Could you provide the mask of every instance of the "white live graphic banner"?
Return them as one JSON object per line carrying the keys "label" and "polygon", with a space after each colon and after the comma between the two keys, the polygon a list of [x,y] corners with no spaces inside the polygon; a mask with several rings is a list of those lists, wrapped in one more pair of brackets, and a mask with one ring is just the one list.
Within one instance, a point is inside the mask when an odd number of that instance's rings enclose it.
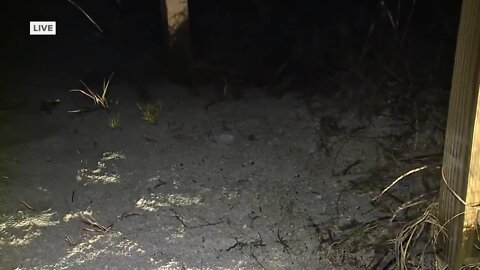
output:
{"label": "white live graphic banner", "polygon": [[54,21],[30,21],[30,35],[56,35],[56,22]]}

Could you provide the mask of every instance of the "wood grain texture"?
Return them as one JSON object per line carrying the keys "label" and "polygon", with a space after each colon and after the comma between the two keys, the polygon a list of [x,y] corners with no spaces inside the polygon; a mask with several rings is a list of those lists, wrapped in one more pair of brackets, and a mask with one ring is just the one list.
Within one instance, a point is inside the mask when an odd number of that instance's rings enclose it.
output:
{"label": "wood grain texture", "polygon": [[[479,110],[480,54],[480,0],[463,0],[453,75],[446,134],[442,174],[444,178],[441,183],[439,203],[439,217],[442,222],[448,222],[446,227],[449,235],[445,248],[445,257],[450,269],[459,269],[464,262],[476,261],[477,251],[474,246],[477,207],[473,207],[480,202],[480,161],[479,157],[480,147],[480,120],[475,116],[480,116]],[[445,182],[466,203],[464,204],[450,191]]]}

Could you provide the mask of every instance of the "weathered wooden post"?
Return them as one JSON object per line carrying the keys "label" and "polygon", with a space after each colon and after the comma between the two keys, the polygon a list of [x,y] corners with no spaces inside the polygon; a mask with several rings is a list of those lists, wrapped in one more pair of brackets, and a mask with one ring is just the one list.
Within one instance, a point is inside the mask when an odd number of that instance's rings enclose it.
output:
{"label": "weathered wooden post", "polygon": [[439,217],[441,222],[447,222],[446,228],[449,236],[445,244],[445,257],[450,269],[455,270],[460,269],[463,264],[480,262],[479,250],[474,246],[477,241],[478,212],[480,200],[480,103],[479,99],[480,67],[480,0],[463,0],[458,36],[448,116],[442,173],[442,180],[439,197]]}
{"label": "weathered wooden post", "polygon": [[169,79],[176,82],[189,84],[191,82],[192,64],[192,57],[189,21],[189,15],[188,0],[160,0],[162,20],[162,26],[165,55],[168,61],[167,66]]}

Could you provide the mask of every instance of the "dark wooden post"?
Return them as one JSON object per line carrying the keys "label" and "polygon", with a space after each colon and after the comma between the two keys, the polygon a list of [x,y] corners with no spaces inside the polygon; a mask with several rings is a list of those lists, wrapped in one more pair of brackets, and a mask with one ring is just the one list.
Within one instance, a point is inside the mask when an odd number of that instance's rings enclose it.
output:
{"label": "dark wooden post", "polygon": [[463,0],[458,36],[448,116],[442,173],[442,180],[439,201],[439,218],[443,223],[447,222],[446,228],[449,236],[445,245],[445,257],[450,269],[455,270],[460,269],[462,265],[470,263],[478,263],[480,259],[479,252],[474,245],[477,240],[477,218],[480,199],[480,109],[479,94],[480,72],[480,0]]}
{"label": "dark wooden post", "polygon": [[191,83],[192,67],[192,57],[189,21],[189,15],[188,0],[160,0],[162,17],[164,46],[166,58],[168,62],[168,72],[169,79],[175,82],[188,84]]}

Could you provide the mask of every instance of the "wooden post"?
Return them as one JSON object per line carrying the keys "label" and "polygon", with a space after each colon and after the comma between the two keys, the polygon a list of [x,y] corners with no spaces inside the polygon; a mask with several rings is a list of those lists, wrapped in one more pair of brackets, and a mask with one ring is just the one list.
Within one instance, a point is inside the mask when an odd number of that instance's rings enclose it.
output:
{"label": "wooden post", "polygon": [[163,29],[164,48],[167,61],[169,79],[176,82],[189,84],[191,81],[191,69],[192,59],[189,19],[189,15],[188,0],[160,0]]}
{"label": "wooden post", "polygon": [[445,257],[450,269],[455,270],[460,269],[463,264],[480,262],[480,254],[474,245],[477,241],[477,227],[478,221],[477,217],[480,200],[480,103],[479,99],[480,67],[480,0],[463,0],[452,82],[445,143],[439,203],[439,217],[441,222],[447,222],[446,228],[449,237],[445,244]]}

